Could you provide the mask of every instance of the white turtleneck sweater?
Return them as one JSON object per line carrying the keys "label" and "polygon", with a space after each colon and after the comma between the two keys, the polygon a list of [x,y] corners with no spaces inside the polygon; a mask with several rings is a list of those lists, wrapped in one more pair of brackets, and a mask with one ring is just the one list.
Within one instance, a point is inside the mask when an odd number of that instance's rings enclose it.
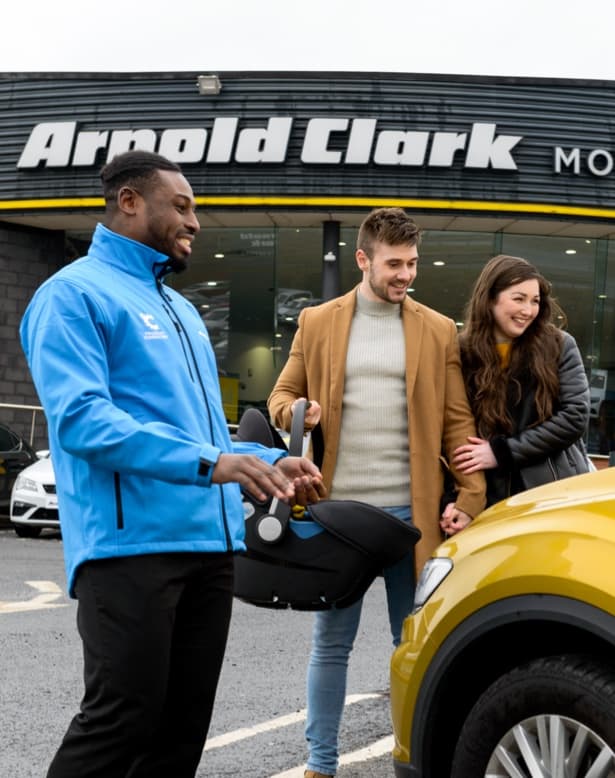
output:
{"label": "white turtleneck sweater", "polygon": [[356,308],[351,327],[347,355],[340,438],[337,461],[330,495],[330,499],[354,499],[382,507],[410,505],[408,426],[405,377],[405,344],[400,305],[367,300],[358,290]]}

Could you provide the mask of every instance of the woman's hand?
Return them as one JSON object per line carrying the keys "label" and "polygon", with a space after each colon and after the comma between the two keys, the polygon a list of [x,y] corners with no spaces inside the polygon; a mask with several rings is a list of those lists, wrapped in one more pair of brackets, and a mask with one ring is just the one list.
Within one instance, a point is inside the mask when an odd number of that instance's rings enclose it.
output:
{"label": "woman's hand", "polygon": [[464,474],[470,474],[482,470],[491,469],[497,467],[497,462],[490,445],[488,441],[477,437],[468,437],[468,443],[458,447],[454,452],[453,456],[452,463],[457,470]]}
{"label": "woman's hand", "polygon": [[468,514],[456,508],[455,503],[448,503],[444,510],[440,522],[440,526],[442,530],[447,536],[451,536],[459,532],[467,527],[471,523],[472,519]]}

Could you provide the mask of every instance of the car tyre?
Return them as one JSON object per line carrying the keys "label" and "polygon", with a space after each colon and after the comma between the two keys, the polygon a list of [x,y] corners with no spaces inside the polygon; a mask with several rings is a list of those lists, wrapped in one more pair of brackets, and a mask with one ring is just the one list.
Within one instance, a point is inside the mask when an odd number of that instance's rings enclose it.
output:
{"label": "car tyre", "polygon": [[36,538],[40,536],[42,529],[41,527],[34,526],[14,525],[14,528],[17,535],[22,538]]}
{"label": "car tyre", "polygon": [[512,776],[559,775],[576,778],[588,775],[615,776],[615,672],[612,667],[582,656],[566,655],[538,659],[514,669],[494,682],[482,695],[471,710],[463,726],[454,754],[451,778],[508,778]]}

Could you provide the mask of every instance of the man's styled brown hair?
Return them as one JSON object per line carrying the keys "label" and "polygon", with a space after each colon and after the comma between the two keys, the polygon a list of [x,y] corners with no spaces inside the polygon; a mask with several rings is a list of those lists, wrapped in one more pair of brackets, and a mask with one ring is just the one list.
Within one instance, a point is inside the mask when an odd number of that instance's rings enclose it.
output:
{"label": "man's styled brown hair", "polygon": [[357,249],[363,251],[368,258],[372,258],[374,244],[379,242],[394,246],[402,245],[413,246],[419,244],[421,235],[420,230],[414,221],[403,209],[394,207],[385,207],[373,210],[364,220],[359,229],[357,240]]}

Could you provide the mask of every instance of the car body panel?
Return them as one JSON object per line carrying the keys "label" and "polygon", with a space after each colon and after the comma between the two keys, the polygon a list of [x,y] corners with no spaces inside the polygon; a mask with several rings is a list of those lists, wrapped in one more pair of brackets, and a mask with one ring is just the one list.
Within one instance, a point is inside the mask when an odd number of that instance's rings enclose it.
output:
{"label": "car body panel", "polygon": [[11,496],[10,517],[13,525],[59,529],[58,505],[55,484],[55,476],[49,456],[42,458],[22,471],[14,484]]}
{"label": "car body panel", "polygon": [[[496,633],[500,626],[518,623],[566,624],[566,629],[591,632],[600,641],[615,644],[615,467],[567,479],[519,494],[484,511],[470,527],[441,544],[433,556],[453,559],[454,568],[417,612],[406,619],[401,643],[391,660],[391,707],[395,738],[394,756],[398,775],[422,775],[411,758],[411,743],[420,741],[430,696],[446,672],[478,637],[481,630]],[[514,635],[514,631],[500,634]]]}

